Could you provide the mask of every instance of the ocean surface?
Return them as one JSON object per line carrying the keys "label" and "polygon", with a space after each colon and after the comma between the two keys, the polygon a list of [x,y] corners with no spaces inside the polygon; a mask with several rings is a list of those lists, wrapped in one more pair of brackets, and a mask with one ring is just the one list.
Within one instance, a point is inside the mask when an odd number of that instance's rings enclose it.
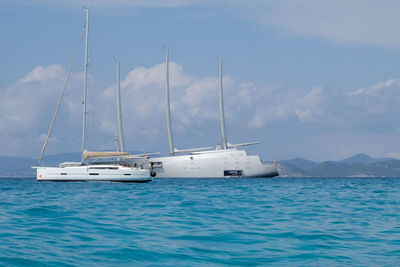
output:
{"label": "ocean surface", "polygon": [[400,266],[400,178],[288,178],[254,179],[158,179],[146,184],[102,183],[61,183],[45,182],[37,183],[35,179],[0,179],[0,266],[159,266],[220,266],[224,265],[275,266]]}

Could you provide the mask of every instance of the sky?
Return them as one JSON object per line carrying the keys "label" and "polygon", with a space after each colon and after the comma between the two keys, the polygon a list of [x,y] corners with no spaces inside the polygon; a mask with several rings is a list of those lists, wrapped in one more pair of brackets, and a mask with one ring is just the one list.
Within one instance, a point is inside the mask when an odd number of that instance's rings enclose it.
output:
{"label": "sky", "polygon": [[[260,141],[261,145],[246,147],[248,154],[259,154],[263,160],[277,160],[301,157],[316,161],[339,160],[360,153],[366,153],[374,157],[400,157],[400,16],[396,13],[400,8],[400,2],[392,0],[295,0],[213,0],[117,0],[113,1],[99,0],[0,0],[0,155],[38,158],[60,95],[74,51],[85,22],[85,7],[90,7],[88,120],[88,150],[111,150],[115,148],[114,138],[117,133],[115,71],[114,56],[121,61],[121,95],[126,149],[168,153],[168,144],[164,109],[164,44],[170,49],[170,88],[172,123],[175,147],[179,149],[214,146],[221,141],[218,117],[218,63],[215,56],[222,57],[226,124],[228,141],[233,144]],[[84,48],[82,42],[46,152],[50,154],[80,151],[81,145]]]}

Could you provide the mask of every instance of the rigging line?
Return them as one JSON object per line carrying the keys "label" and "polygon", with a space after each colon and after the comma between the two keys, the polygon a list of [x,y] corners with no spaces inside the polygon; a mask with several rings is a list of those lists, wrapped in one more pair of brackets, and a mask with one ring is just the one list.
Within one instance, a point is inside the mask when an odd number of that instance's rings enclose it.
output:
{"label": "rigging line", "polygon": [[83,35],[85,31],[86,26],[85,26],[82,31],[79,41],[75,49],[71,65],[70,66],[62,91],[62,92],[58,101],[58,104],[55,112],[53,116],[52,120],[46,139],[44,144],[37,164],[40,165],[43,155],[47,146],[48,140],[55,122],[56,117],[58,113],[59,108],[61,104],[66,87],[68,83],[71,71],[75,61]]}

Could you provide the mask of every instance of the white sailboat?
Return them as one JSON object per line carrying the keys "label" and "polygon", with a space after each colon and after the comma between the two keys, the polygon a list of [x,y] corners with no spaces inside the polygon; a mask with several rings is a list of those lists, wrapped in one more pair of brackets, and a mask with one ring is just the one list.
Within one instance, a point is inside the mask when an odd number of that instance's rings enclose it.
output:
{"label": "white sailboat", "polygon": [[165,48],[166,54],[166,60],[165,64],[166,68],[166,85],[165,89],[166,93],[166,117],[170,156],[153,158],[150,158],[151,165],[156,173],[158,178],[209,178],[244,177],[273,177],[279,175],[277,169],[276,163],[263,163],[260,159],[258,155],[252,156],[248,156],[244,150],[238,149],[238,147],[259,144],[256,142],[232,145],[227,141],[225,125],[223,98],[222,67],[222,60],[218,57],[219,67],[219,112],[222,143],[212,150],[212,147],[178,150],[174,148],[171,123],[170,103],[169,92],[169,55],[168,48]]}
{"label": "white sailboat", "polygon": [[[87,91],[88,84],[87,82],[88,74],[87,70],[88,64],[88,45],[89,23],[89,9],[86,9],[86,24],[81,36],[70,68],[51,125],[38,162],[38,166],[34,167],[37,171],[37,181],[101,181],[124,182],[148,182],[152,180],[153,173],[147,168],[142,168],[135,164],[131,167],[126,161],[116,160],[109,162],[97,163],[88,161],[93,159],[97,160],[101,160],[113,158],[122,159],[130,159],[135,158],[123,150],[124,148],[120,102],[119,72],[119,63],[117,60],[117,108],[119,141],[120,151],[114,152],[91,152],[86,150],[86,117],[87,113],[86,109]],[[83,109],[82,140],[82,162],[65,162],[60,164],[56,167],[41,167],[40,163],[53,127],[55,119],[59,109],[72,67],[74,63],[80,42],[81,42],[83,33],[86,33],[85,56],[84,70],[85,74],[84,84]]]}

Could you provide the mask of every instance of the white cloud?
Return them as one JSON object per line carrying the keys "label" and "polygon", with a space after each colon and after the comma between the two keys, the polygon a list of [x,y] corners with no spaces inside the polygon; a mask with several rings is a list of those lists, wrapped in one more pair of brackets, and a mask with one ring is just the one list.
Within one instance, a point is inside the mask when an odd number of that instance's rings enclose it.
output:
{"label": "white cloud", "polygon": [[1,92],[2,103],[0,106],[1,113],[0,128],[0,133],[13,133],[31,129],[35,122],[40,112],[44,107],[44,103],[46,103],[55,96],[55,86],[59,86],[57,71],[63,72],[62,67],[58,65],[54,65],[49,67],[37,67],[16,83],[5,90]]}
{"label": "white cloud", "polygon": [[[360,141],[365,140],[363,152],[374,151],[380,155],[387,153],[397,153],[388,143],[398,133],[400,112],[397,105],[400,101],[400,80],[390,80],[378,83],[367,88],[358,89],[347,93],[336,93],[321,87],[303,89],[272,85],[258,86],[251,83],[240,83],[228,76],[224,76],[225,107],[229,136],[247,136],[253,132],[258,133],[257,139],[261,139],[274,128],[289,131],[296,129],[287,140],[280,134],[273,138],[285,144],[276,148],[276,152],[290,150],[284,147],[291,145],[292,149],[304,149],[304,145],[312,142],[315,146],[312,153],[328,154],[332,151],[331,157],[341,156],[363,147]],[[22,78],[0,92],[0,149],[4,154],[23,155],[35,155],[39,152],[48,129],[65,77],[65,71],[59,64],[46,67],[37,67]],[[158,150],[166,145],[165,128],[165,96],[163,63],[150,67],[138,67],[130,71],[122,81],[122,102],[124,126],[127,147],[133,149],[140,148]],[[182,65],[171,61],[170,68],[173,131],[179,136],[177,148],[181,142],[193,143],[193,139],[204,145],[217,142],[219,138],[218,109],[218,78],[214,76],[199,77],[184,73]],[[91,76],[88,102],[90,113],[88,117],[88,128],[91,149],[114,149],[113,136],[117,133],[116,120],[116,112],[115,85],[104,86]],[[82,73],[72,73],[49,147],[49,152],[80,151],[81,120]],[[347,145],[338,147],[333,150],[335,137],[336,141]],[[95,86],[102,94],[91,93]],[[357,140],[357,147],[347,140]],[[330,139],[330,143],[323,143]]]}
{"label": "white cloud", "polygon": [[394,108],[398,105],[400,98],[400,81],[395,79],[391,79],[387,81],[381,82],[368,88],[361,88],[347,94],[346,100],[347,100],[349,105],[355,109],[366,113],[372,115],[387,114],[394,113],[392,112],[399,113]]}
{"label": "white cloud", "polygon": [[[268,122],[280,120],[294,119],[302,123],[323,121],[332,117],[327,111],[330,103],[329,102],[328,95],[322,87],[316,87],[308,91],[284,87],[278,88],[262,88],[253,89],[252,92],[253,97],[252,101],[255,111],[249,123],[251,127],[258,128],[264,127]],[[245,102],[249,102],[248,97]],[[246,92],[246,96],[250,93]],[[243,91],[239,93],[243,94]]]}
{"label": "white cloud", "polygon": [[[130,71],[125,79],[121,80],[121,93],[123,97],[122,106],[124,114],[128,114],[124,120],[128,118],[130,122],[126,123],[127,132],[135,135],[143,133],[143,127],[137,127],[137,125],[147,125],[149,122],[152,125],[157,125],[157,129],[164,129],[165,111],[165,71],[164,64],[160,64],[150,68],[138,67]],[[169,62],[170,76],[170,92],[172,119],[176,130],[182,130],[186,127],[193,124],[200,124],[205,120],[217,118],[209,108],[214,99],[210,95],[214,91],[217,96],[217,77],[210,77],[198,78],[184,73],[181,65],[175,62]],[[105,91],[101,100],[103,105],[114,106],[115,100],[115,86],[113,85]],[[106,118],[111,124],[104,124],[103,130],[111,132],[115,129],[109,125],[115,123],[115,112],[103,111],[101,116]],[[147,133],[160,136],[160,130],[152,130]],[[146,136],[149,138],[156,138],[156,136]]]}
{"label": "white cloud", "polygon": [[[10,153],[32,153],[32,149],[37,148],[37,144],[41,142],[43,135],[47,135],[50,120],[53,115],[66,74],[65,70],[59,65],[52,65],[47,67],[39,66],[35,68],[24,77],[0,92],[0,135],[2,135],[2,141],[0,144],[0,151],[13,151]],[[71,105],[74,91],[70,89],[70,93],[66,94],[63,105]],[[76,82],[81,80],[81,74],[73,74],[71,77],[70,85],[76,84]],[[62,121],[71,121],[68,113],[65,112],[59,115]],[[60,132],[66,129],[63,124],[58,121],[57,125]],[[58,138],[55,135],[50,141],[53,143],[58,143]]]}
{"label": "white cloud", "polygon": [[17,83],[25,84],[33,82],[39,82],[43,84],[51,80],[56,80],[54,81],[60,80],[65,77],[66,74],[62,66],[58,65],[52,65],[48,67],[45,67],[39,66],[27,74],[24,78],[20,79]]}

